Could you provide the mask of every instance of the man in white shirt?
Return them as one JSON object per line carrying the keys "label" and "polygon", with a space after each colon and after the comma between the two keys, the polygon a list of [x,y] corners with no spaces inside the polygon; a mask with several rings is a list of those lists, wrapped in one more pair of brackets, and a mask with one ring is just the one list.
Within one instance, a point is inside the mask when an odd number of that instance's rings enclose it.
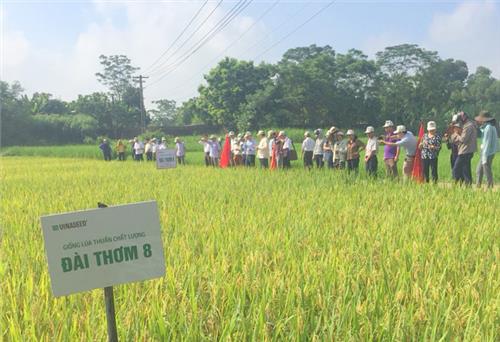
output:
{"label": "man in white shirt", "polygon": [[269,165],[269,143],[266,134],[263,130],[258,131],[258,136],[260,139],[259,143],[257,147],[257,157],[259,160],[261,168],[267,169]]}
{"label": "man in white shirt", "polygon": [[401,147],[405,149],[406,153],[405,159],[403,165],[403,170],[404,178],[407,179],[411,178],[417,146],[417,141],[416,137],[411,133],[413,132],[408,131],[404,125],[398,125],[394,133],[398,138],[399,140],[395,142],[380,140],[380,143],[387,145]]}
{"label": "man in white shirt", "polygon": [[219,151],[220,147],[219,142],[216,136],[212,135],[208,143],[209,145],[209,155],[211,164],[214,168],[219,166]]}
{"label": "man in white shirt", "polygon": [[245,137],[244,149],[245,155],[245,166],[249,167],[253,167],[255,166],[256,144],[256,143],[252,136],[251,132],[246,132]]}
{"label": "man in white shirt", "polygon": [[316,140],[315,141],[315,145],[313,153],[313,157],[315,161],[317,169],[318,168],[322,168],[324,165],[324,153],[323,148],[325,141],[322,134],[322,130],[320,129],[316,129],[314,133],[315,133]]}
{"label": "man in white shirt", "polygon": [[136,137],[135,139],[134,137],[134,144],[135,160],[138,161],[143,161],[144,148],[144,144]]}
{"label": "man in white shirt", "polygon": [[290,151],[294,149],[293,148],[292,140],[286,135],[285,131],[281,131],[279,135],[283,141],[283,168],[291,168],[290,157]]}
{"label": "man in white shirt", "polygon": [[365,134],[367,135],[368,139],[365,149],[365,165],[367,174],[372,177],[376,177],[377,173],[378,162],[377,158],[378,144],[374,131],[374,127],[368,126],[366,129]]}
{"label": "man in white shirt", "polygon": [[151,140],[147,140],[145,146],[145,151],[147,159],[147,161],[151,161],[153,160],[152,156],[153,156]]}
{"label": "man in white shirt", "polygon": [[310,131],[306,131],[304,134],[305,139],[304,140],[302,144],[301,150],[303,157],[304,167],[310,169],[313,167],[313,154],[315,147],[315,142],[311,137]]}
{"label": "man in white shirt", "polygon": [[157,150],[162,150],[167,149],[166,137],[162,137],[161,141],[162,142],[158,145]]}
{"label": "man in white shirt", "polygon": [[202,137],[198,143],[202,145],[203,145],[204,157],[206,167],[208,167],[212,165],[212,164],[210,156],[210,143],[207,136],[206,135]]}

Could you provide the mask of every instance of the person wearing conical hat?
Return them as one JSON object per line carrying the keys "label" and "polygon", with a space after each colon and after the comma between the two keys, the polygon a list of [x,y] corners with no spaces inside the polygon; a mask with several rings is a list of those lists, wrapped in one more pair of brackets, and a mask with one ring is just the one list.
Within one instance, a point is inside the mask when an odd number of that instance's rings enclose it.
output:
{"label": "person wearing conical hat", "polygon": [[481,111],[479,115],[475,119],[480,128],[482,141],[480,155],[476,171],[476,186],[481,187],[482,180],[483,176],[486,176],[487,184],[488,188],[493,188],[493,178],[492,165],[494,156],[499,150],[497,123],[494,117],[488,111]]}

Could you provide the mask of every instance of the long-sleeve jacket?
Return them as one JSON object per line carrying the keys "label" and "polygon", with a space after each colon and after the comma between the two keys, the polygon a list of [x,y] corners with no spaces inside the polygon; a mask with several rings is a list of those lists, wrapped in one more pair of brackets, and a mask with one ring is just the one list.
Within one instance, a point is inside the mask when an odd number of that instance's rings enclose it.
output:
{"label": "long-sleeve jacket", "polygon": [[499,148],[498,137],[498,133],[495,126],[487,124],[481,128],[482,135],[482,139],[480,159],[482,164],[486,163],[488,157],[498,152]]}
{"label": "long-sleeve jacket", "polygon": [[458,155],[468,154],[469,153],[473,153],[477,151],[477,128],[473,121],[469,120],[464,124],[461,134],[453,134],[451,138],[452,138],[452,142],[458,143]]}

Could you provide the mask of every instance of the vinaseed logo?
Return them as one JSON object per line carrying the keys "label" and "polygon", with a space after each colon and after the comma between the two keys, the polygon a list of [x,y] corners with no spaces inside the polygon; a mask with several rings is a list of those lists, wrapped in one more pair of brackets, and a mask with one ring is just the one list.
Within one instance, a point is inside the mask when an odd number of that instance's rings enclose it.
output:
{"label": "vinaseed logo", "polygon": [[85,227],[87,224],[87,220],[78,220],[80,221],[75,221],[67,223],[58,224],[56,225],[52,225],[52,230],[54,231],[58,231],[62,230],[78,228]]}

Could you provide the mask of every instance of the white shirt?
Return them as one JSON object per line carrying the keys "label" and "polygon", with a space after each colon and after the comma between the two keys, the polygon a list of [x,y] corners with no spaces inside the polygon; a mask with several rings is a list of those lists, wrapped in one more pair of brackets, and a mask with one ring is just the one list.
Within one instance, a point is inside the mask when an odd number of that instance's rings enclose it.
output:
{"label": "white shirt", "polygon": [[167,144],[163,142],[162,143],[158,145],[157,149],[160,150],[168,149],[167,148]]}
{"label": "white shirt", "polygon": [[315,141],[310,137],[308,137],[303,141],[302,146],[302,151],[313,151],[315,147]]}
{"label": "white shirt", "polygon": [[346,161],[347,151],[347,141],[346,139],[342,139],[344,140],[336,141],[334,144],[333,153],[334,151],[334,160]]}
{"label": "white shirt", "polygon": [[255,155],[256,153],[256,144],[255,140],[251,139],[245,141],[244,146],[245,154],[248,155]]}
{"label": "white shirt", "polygon": [[292,144],[292,142],[290,138],[286,137],[283,145],[283,149],[293,150],[291,149],[293,149]]}
{"label": "white shirt", "polygon": [[144,152],[144,144],[141,142],[139,141],[134,143],[134,149],[136,154],[143,154]]}
{"label": "white shirt", "polygon": [[153,142],[151,145],[152,145],[152,152],[155,153],[156,153],[158,146],[158,144]]}
{"label": "white shirt", "polygon": [[185,155],[185,146],[183,142],[180,142],[176,143],[176,155],[177,157],[181,157]]}
{"label": "white shirt", "polygon": [[207,143],[209,147],[209,156],[212,158],[218,158],[219,156],[219,144],[220,143],[211,141]]}
{"label": "white shirt", "polygon": [[203,145],[204,149],[205,154],[210,152],[210,142],[204,141],[199,141],[199,143]]}
{"label": "white shirt", "polygon": [[[371,138],[369,138],[366,145],[365,152],[366,155],[376,155],[378,148],[378,144],[376,136]],[[372,152],[374,153],[371,153]]]}
{"label": "white shirt", "polygon": [[265,159],[269,158],[270,153],[269,152],[268,139],[265,137],[263,137],[260,141],[258,146],[257,149],[257,157],[260,159]]}
{"label": "white shirt", "polygon": [[149,143],[146,143],[145,148],[145,152],[147,153],[152,151],[152,147],[151,143],[147,142]]}
{"label": "white shirt", "polygon": [[317,138],[315,142],[314,150],[313,154],[316,155],[323,155],[323,151],[324,139],[322,138]]}

